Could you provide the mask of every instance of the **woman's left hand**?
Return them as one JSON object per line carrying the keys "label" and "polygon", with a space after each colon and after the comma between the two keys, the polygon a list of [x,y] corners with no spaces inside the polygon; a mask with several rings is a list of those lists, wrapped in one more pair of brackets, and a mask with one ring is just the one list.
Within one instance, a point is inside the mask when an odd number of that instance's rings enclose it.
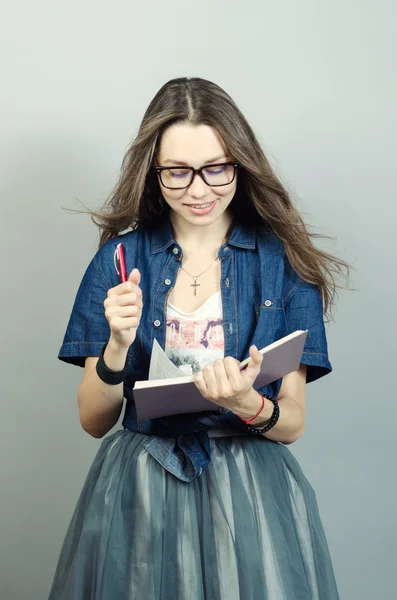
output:
{"label": "woman's left hand", "polygon": [[196,386],[204,397],[218,405],[231,410],[236,413],[244,413],[245,404],[245,400],[252,389],[255,380],[259,373],[263,358],[263,356],[255,346],[250,346],[250,361],[246,368],[240,371],[238,361],[231,357],[217,360],[212,365],[208,365],[195,375],[194,382]]}

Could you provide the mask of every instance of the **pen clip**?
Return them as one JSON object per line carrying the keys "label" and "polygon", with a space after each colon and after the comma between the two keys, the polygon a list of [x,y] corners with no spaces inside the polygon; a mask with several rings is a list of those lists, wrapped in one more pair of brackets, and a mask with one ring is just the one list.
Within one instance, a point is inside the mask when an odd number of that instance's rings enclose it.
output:
{"label": "pen clip", "polygon": [[117,245],[117,246],[114,253],[114,264],[116,271],[120,278],[120,272],[118,267],[119,261],[119,245]]}

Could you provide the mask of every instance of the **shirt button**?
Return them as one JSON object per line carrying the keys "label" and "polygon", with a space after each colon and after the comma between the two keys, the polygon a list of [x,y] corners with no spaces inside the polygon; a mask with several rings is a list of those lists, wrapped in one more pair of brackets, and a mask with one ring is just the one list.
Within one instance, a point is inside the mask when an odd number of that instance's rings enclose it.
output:
{"label": "shirt button", "polygon": [[173,252],[175,255],[179,253],[179,252],[178,248],[174,247],[173,250]]}
{"label": "shirt button", "polygon": [[171,284],[171,280],[169,279],[167,279],[164,281],[165,285],[170,286]]}
{"label": "shirt button", "polygon": [[273,304],[271,300],[267,299],[269,300],[266,300],[264,304],[265,304],[266,307],[269,307]]}
{"label": "shirt button", "polygon": [[159,321],[158,319],[154,321],[154,325],[155,327],[159,327],[161,324],[160,319]]}

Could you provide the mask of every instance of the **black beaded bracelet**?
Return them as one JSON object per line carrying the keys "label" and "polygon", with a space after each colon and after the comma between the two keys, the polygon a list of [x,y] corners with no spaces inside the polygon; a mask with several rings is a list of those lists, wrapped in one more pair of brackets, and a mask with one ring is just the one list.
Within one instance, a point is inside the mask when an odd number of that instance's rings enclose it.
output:
{"label": "black beaded bracelet", "polygon": [[257,435],[261,435],[267,432],[275,426],[278,421],[280,413],[278,402],[276,397],[270,396],[271,395],[261,394],[266,398],[271,401],[274,405],[273,412],[269,421],[264,427],[258,428],[252,425],[248,424],[246,426],[249,432]]}
{"label": "black beaded bracelet", "polygon": [[122,383],[126,378],[128,370],[128,356],[127,354],[125,365],[123,369],[119,371],[115,371],[108,368],[104,361],[104,353],[108,343],[107,341],[102,350],[98,360],[96,364],[96,371],[100,379],[105,383],[112,385],[116,385]]}

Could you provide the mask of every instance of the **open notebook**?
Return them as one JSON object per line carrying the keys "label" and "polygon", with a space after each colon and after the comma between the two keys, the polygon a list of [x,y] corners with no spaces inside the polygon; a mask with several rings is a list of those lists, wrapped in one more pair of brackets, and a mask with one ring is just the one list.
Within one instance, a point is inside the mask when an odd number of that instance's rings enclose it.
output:
{"label": "open notebook", "polygon": [[[152,351],[149,374],[149,380],[136,382],[133,389],[138,419],[151,419],[186,413],[208,411],[225,413],[226,409],[215,404],[203,397],[194,384],[192,375],[183,375],[179,369],[171,362],[156,340],[154,340]],[[253,387],[259,389],[298,369],[307,335],[307,331],[298,330],[259,350],[264,356],[260,372]],[[239,364],[241,370],[246,367],[250,359],[248,358]]]}

